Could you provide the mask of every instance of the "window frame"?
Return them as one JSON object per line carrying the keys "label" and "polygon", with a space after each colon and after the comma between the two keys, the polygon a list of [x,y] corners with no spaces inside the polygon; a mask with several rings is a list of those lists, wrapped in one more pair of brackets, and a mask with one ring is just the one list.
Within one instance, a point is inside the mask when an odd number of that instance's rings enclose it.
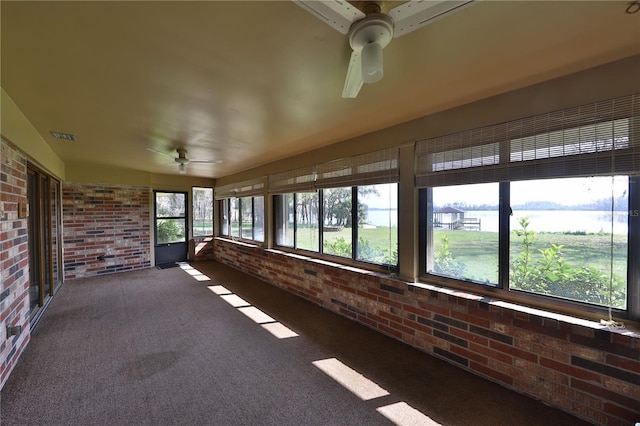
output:
{"label": "window frame", "polygon": [[[214,233],[215,221],[215,208],[214,191],[213,187],[192,186],[191,207],[191,219],[192,223],[191,227],[192,237],[196,238],[207,237],[211,237]],[[196,235],[196,230],[197,228],[195,224],[196,220],[195,215],[196,209],[194,204],[196,200],[195,193],[196,190],[211,190],[211,233],[207,234],[200,234]]]}
{"label": "window frame", "polygon": [[[418,141],[415,147],[415,187],[418,191],[419,217],[419,281],[495,296],[501,299],[579,316],[588,312],[600,315],[610,312],[620,318],[640,321],[640,188],[640,94],[636,93],[478,128]],[[509,276],[509,240],[510,182],[542,179],[617,175],[629,177],[628,201],[627,260],[627,309],[615,309],[578,301],[557,298],[508,288]],[[501,182],[499,232],[499,287],[492,287],[426,273],[427,246],[435,245],[426,231],[432,219],[427,216],[433,187],[482,182]]]}
{"label": "window frame", "polygon": [[[358,240],[359,236],[358,229],[358,187],[363,186],[372,186],[378,184],[364,184],[362,185],[350,185],[333,188],[317,188],[318,198],[318,216],[317,220],[318,238],[318,250],[314,251],[298,247],[298,221],[295,207],[297,206],[298,194],[310,191],[291,192],[279,194],[273,194],[274,228],[275,233],[281,232],[278,221],[281,217],[283,212],[283,201],[287,195],[293,195],[294,212],[293,217],[293,246],[278,245],[278,239],[274,237],[274,245],[280,250],[295,253],[303,253],[310,257],[319,258],[351,266],[361,267],[382,272],[395,273],[399,272],[399,264],[393,265],[374,262],[357,258],[358,252]],[[324,189],[351,188],[351,223],[356,225],[351,227],[351,256],[347,257],[325,253],[324,248]],[[399,232],[396,232],[396,244],[399,253]],[[399,192],[397,189],[396,194],[396,213],[398,204]],[[398,185],[398,182],[386,182],[381,184]]]}
{"label": "window frame", "polygon": [[[256,240],[255,198],[265,198],[260,195],[248,195],[246,196],[240,196],[224,198],[219,198],[218,200],[221,211],[220,214],[220,236],[235,240],[251,242],[260,245],[264,245],[264,219],[263,222],[263,240]],[[231,224],[234,222],[231,218],[231,207],[234,201],[237,203],[238,221],[238,235],[233,235]],[[243,209],[243,200],[249,199],[251,203],[250,214],[250,218],[245,221]],[[251,238],[243,236],[243,224],[250,223],[251,233]],[[227,230],[226,234],[224,231],[225,227]]]}
{"label": "window frame", "polygon": [[[499,224],[499,252],[498,256],[499,278],[498,286],[491,286],[476,282],[448,277],[427,272],[428,243],[435,247],[433,241],[429,241],[431,235],[428,229],[430,225],[429,214],[431,210],[432,188],[423,188],[419,190],[419,208],[420,218],[419,222],[420,244],[419,278],[421,282],[431,283],[498,297],[504,300],[523,303],[573,314],[588,312],[605,315],[609,308],[605,306],[520,290],[509,287],[509,245],[511,234],[509,223],[510,209],[510,182],[500,182]],[[611,308],[613,315],[617,317],[631,319],[637,318],[640,313],[638,297],[640,284],[640,208],[640,176],[629,176],[629,214],[627,238],[627,309]]]}

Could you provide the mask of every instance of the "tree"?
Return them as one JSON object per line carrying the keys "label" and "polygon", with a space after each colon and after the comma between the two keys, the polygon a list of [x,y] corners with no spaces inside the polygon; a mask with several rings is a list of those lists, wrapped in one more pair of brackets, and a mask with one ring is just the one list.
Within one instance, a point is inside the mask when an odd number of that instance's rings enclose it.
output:
{"label": "tree", "polygon": [[324,210],[324,225],[347,226],[351,224],[351,188],[335,188],[333,189],[325,189],[323,192],[324,200],[323,204]]}
{"label": "tree", "polygon": [[[346,226],[348,227],[352,226],[352,190],[349,186],[345,188],[340,188],[324,189],[323,194],[324,200],[323,204],[324,210],[324,225]],[[358,223],[364,223],[367,219],[367,205],[359,201],[365,196],[371,194],[378,194],[374,186],[359,186],[357,190],[359,202],[358,203],[358,213],[357,217]]]}

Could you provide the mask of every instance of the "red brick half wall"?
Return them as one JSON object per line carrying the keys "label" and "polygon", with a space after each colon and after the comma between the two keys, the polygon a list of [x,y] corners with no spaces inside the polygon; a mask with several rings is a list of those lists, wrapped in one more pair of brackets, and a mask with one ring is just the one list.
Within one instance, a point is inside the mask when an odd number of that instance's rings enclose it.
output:
{"label": "red brick half wall", "polygon": [[426,284],[412,284],[367,271],[232,241],[216,237],[214,251],[216,260],[282,288],[471,372],[597,424],[623,426],[640,421],[640,334],[627,330],[608,330],[596,323],[523,307],[490,298]]}

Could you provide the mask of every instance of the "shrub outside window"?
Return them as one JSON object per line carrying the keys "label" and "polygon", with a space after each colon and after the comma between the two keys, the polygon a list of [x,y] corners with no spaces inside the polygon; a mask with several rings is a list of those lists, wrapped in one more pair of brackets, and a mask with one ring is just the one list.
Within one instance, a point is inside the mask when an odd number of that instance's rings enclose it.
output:
{"label": "shrub outside window", "polygon": [[625,176],[577,178],[514,182],[510,185],[512,213],[510,223],[510,248],[509,281],[510,288],[605,306],[626,308],[628,233],[628,195],[629,179]]}

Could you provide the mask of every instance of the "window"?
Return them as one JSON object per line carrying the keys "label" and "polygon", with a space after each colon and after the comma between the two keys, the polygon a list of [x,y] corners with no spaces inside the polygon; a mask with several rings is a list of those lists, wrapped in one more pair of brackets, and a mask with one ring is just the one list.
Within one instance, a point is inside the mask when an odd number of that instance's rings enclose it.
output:
{"label": "window", "polygon": [[278,246],[302,249],[317,252],[319,251],[319,207],[318,205],[319,195],[317,191],[312,193],[293,193],[278,195],[275,197],[276,221],[277,225],[276,230],[276,237],[275,241]]}
{"label": "window", "polygon": [[325,189],[322,191],[323,197],[323,209],[322,220],[323,232],[322,245],[323,253],[350,258],[353,256],[352,228],[353,224],[352,211],[353,204],[351,187],[345,187],[341,188]]}
{"label": "window", "polygon": [[295,247],[294,238],[294,225],[295,227],[294,212],[295,198],[296,194],[290,193],[292,194],[285,194],[278,197],[278,201],[276,204],[277,210],[276,215],[277,227],[276,244],[285,247]]}
{"label": "window", "polygon": [[274,196],[275,228],[275,244],[279,246],[366,263],[398,268],[398,213],[397,209],[399,172],[398,165],[398,148],[391,148],[327,162],[268,176],[269,190]]}
{"label": "window", "polygon": [[255,197],[229,198],[219,200],[221,211],[220,218],[221,234],[223,235],[262,242],[264,241],[264,197],[260,196]]}
{"label": "window", "polygon": [[244,197],[239,199],[240,205],[241,216],[240,223],[241,233],[241,237],[245,239],[253,239],[253,201],[252,197]]}
{"label": "window", "polygon": [[639,293],[640,259],[640,223],[638,209],[640,198],[638,159],[640,154],[640,95],[620,98],[418,142],[416,149],[418,168],[415,178],[420,190],[422,276],[447,284],[492,286],[497,291],[532,300],[547,301],[555,304],[578,303],[586,309],[610,308],[635,318],[640,317],[640,304],[630,295]]}
{"label": "window", "polygon": [[261,242],[264,242],[264,203],[264,199],[263,195],[258,197],[253,197],[253,240]]}
{"label": "window", "polygon": [[327,188],[312,192],[275,195],[276,225],[276,244],[283,247],[288,247],[386,266],[398,266],[397,197],[397,184],[379,184],[353,187]]}
{"label": "window", "polygon": [[512,213],[510,220],[510,238],[509,285],[513,289],[554,296],[599,305],[625,309],[627,294],[628,212],[628,198],[629,180],[627,176],[608,177],[571,178],[513,182],[510,186]]}
{"label": "window", "polygon": [[186,242],[187,213],[186,192],[163,192],[157,191],[155,196],[156,206],[156,245]]}
{"label": "window", "polygon": [[230,199],[224,199],[220,201],[220,229],[221,235],[230,236]]}
{"label": "window", "polygon": [[236,183],[215,188],[215,198],[218,202],[221,210],[220,215],[220,231],[221,235],[262,242],[264,241],[264,196],[262,195],[264,191],[264,178]]}
{"label": "window", "polygon": [[492,285],[498,285],[498,273],[499,217],[498,213],[499,199],[499,185],[495,183],[450,186],[432,188],[432,208],[430,214],[429,242],[427,256],[427,272],[448,277]]}
{"label": "window", "polygon": [[319,196],[318,192],[312,192],[308,193],[299,193],[295,194],[296,198],[295,207],[296,229],[296,234],[297,248],[317,252],[319,251]]}
{"label": "window", "polygon": [[230,235],[233,237],[240,237],[240,199],[236,198],[229,199],[229,203],[230,231]]}
{"label": "window", "polygon": [[398,217],[397,204],[398,200],[397,189],[397,184],[379,184],[358,187],[358,211],[357,215],[358,221],[357,260],[381,264],[398,265]]}
{"label": "window", "polygon": [[193,204],[192,208],[193,216],[192,220],[193,236],[207,236],[213,234],[213,188],[192,187],[192,192]]}

